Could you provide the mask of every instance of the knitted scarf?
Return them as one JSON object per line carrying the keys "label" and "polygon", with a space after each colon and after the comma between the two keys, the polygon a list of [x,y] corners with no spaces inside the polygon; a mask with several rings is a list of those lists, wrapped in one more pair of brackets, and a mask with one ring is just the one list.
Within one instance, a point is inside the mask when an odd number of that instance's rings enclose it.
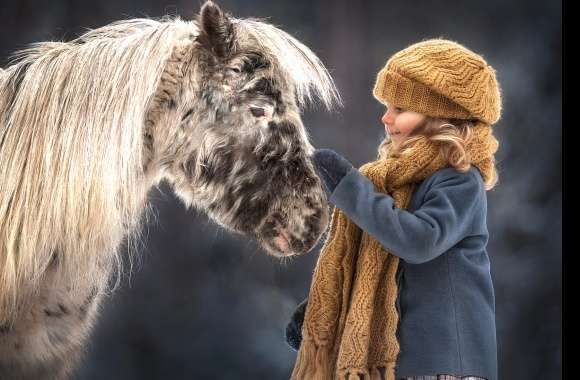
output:
{"label": "knitted scarf", "polygon": [[[398,257],[386,251],[379,242],[360,229],[339,209],[335,207],[332,213],[329,233],[320,253],[314,273],[302,330],[302,341],[292,375],[291,380],[361,380],[394,380],[396,362],[399,351],[399,345],[396,335],[399,317],[396,308],[397,286],[395,278],[399,261]],[[379,160],[364,165],[358,170],[373,182],[377,190],[391,195],[397,208],[407,208],[416,185],[436,171],[448,166],[437,144],[423,138],[415,142],[412,149],[399,157]],[[498,144],[490,125],[479,122],[472,127],[473,137],[466,147],[470,162],[478,168],[485,180],[491,176]]]}

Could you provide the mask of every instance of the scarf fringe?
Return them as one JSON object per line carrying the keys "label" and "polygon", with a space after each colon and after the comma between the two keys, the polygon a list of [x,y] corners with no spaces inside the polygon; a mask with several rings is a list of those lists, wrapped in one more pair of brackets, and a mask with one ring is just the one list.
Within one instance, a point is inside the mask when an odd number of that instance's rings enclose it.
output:
{"label": "scarf fringe", "polygon": [[336,377],[337,380],[395,380],[395,362],[391,362],[384,365],[378,366],[374,366],[369,369],[365,368],[351,368],[339,370]]}
{"label": "scarf fringe", "polygon": [[302,341],[302,342],[295,365],[290,380],[385,380],[395,380],[395,362],[389,362],[384,365],[376,366],[369,368],[350,368],[334,371],[330,353],[332,348],[328,345],[324,344],[317,345],[313,340]]}
{"label": "scarf fringe", "polygon": [[391,362],[384,365],[378,366],[374,366],[370,368],[348,368],[342,369],[338,371],[336,379],[339,380],[395,380],[395,362]]}
{"label": "scarf fringe", "polygon": [[313,340],[303,340],[300,348],[295,366],[291,376],[291,380],[302,380],[306,379],[319,380],[326,380],[331,379],[332,367],[332,362],[330,359],[330,346],[321,344],[317,345]]}

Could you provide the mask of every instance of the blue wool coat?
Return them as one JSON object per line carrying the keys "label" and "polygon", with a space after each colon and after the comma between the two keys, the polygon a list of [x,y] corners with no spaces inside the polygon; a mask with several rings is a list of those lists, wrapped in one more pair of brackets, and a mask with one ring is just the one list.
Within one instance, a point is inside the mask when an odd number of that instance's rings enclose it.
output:
{"label": "blue wool coat", "polygon": [[398,291],[397,304],[400,318],[397,332],[400,348],[396,369],[396,377],[442,374],[481,376],[491,380],[497,380],[497,354],[494,292],[490,270],[490,262],[486,248],[488,233],[486,222],[487,202],[483,180],[478,169],[472,166],[468,172],[463,173],[451,168],[440,169],[420,183],[415,189],[409,207],[405,209],[395,208],[393,197],[376,191],[373,183],[354,168],[343,177],[330,196],[330,201],[345,212],[353,222],[380,242],[386,250],[401,258],[397,275]]}

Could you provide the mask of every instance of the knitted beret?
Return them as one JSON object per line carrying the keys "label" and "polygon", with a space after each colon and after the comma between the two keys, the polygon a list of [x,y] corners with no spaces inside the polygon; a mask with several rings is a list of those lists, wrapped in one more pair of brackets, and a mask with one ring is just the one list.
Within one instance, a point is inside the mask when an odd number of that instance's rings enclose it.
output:
{"label": "knitted beret", "polygon": [[482,57],[456,42],[442,39],[430,39],[412,45],[394,54],[387,62],[384,68],[378,73],[373,91],[374,97],[382,103],[387,102],[405,109],[425,114],[432,117],[466,119],[477,119],[489,124],[497,122],[501,115],[501,94],[494,70]]}

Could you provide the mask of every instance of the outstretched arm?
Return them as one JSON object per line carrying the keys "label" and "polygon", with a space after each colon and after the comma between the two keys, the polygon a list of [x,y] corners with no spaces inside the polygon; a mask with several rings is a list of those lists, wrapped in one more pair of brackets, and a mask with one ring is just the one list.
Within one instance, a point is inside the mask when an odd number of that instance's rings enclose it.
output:
{"label": "outstretched arm", "polygon": [[474,223],[474,215],[481,206],[482,189],[476,173],[472,171],[463,173],[453,170],[442,171],[427,192],[420,208],[412,212],[396,208],[392,197],[376,191],[372,182],[360,173],[356,168],[351,168],[336,186],[329,199],[334,204],[345,212],[353,222],[380,242],[386,250],[412,264],[419,264],[432,260],[446,251],[471,233]]}

